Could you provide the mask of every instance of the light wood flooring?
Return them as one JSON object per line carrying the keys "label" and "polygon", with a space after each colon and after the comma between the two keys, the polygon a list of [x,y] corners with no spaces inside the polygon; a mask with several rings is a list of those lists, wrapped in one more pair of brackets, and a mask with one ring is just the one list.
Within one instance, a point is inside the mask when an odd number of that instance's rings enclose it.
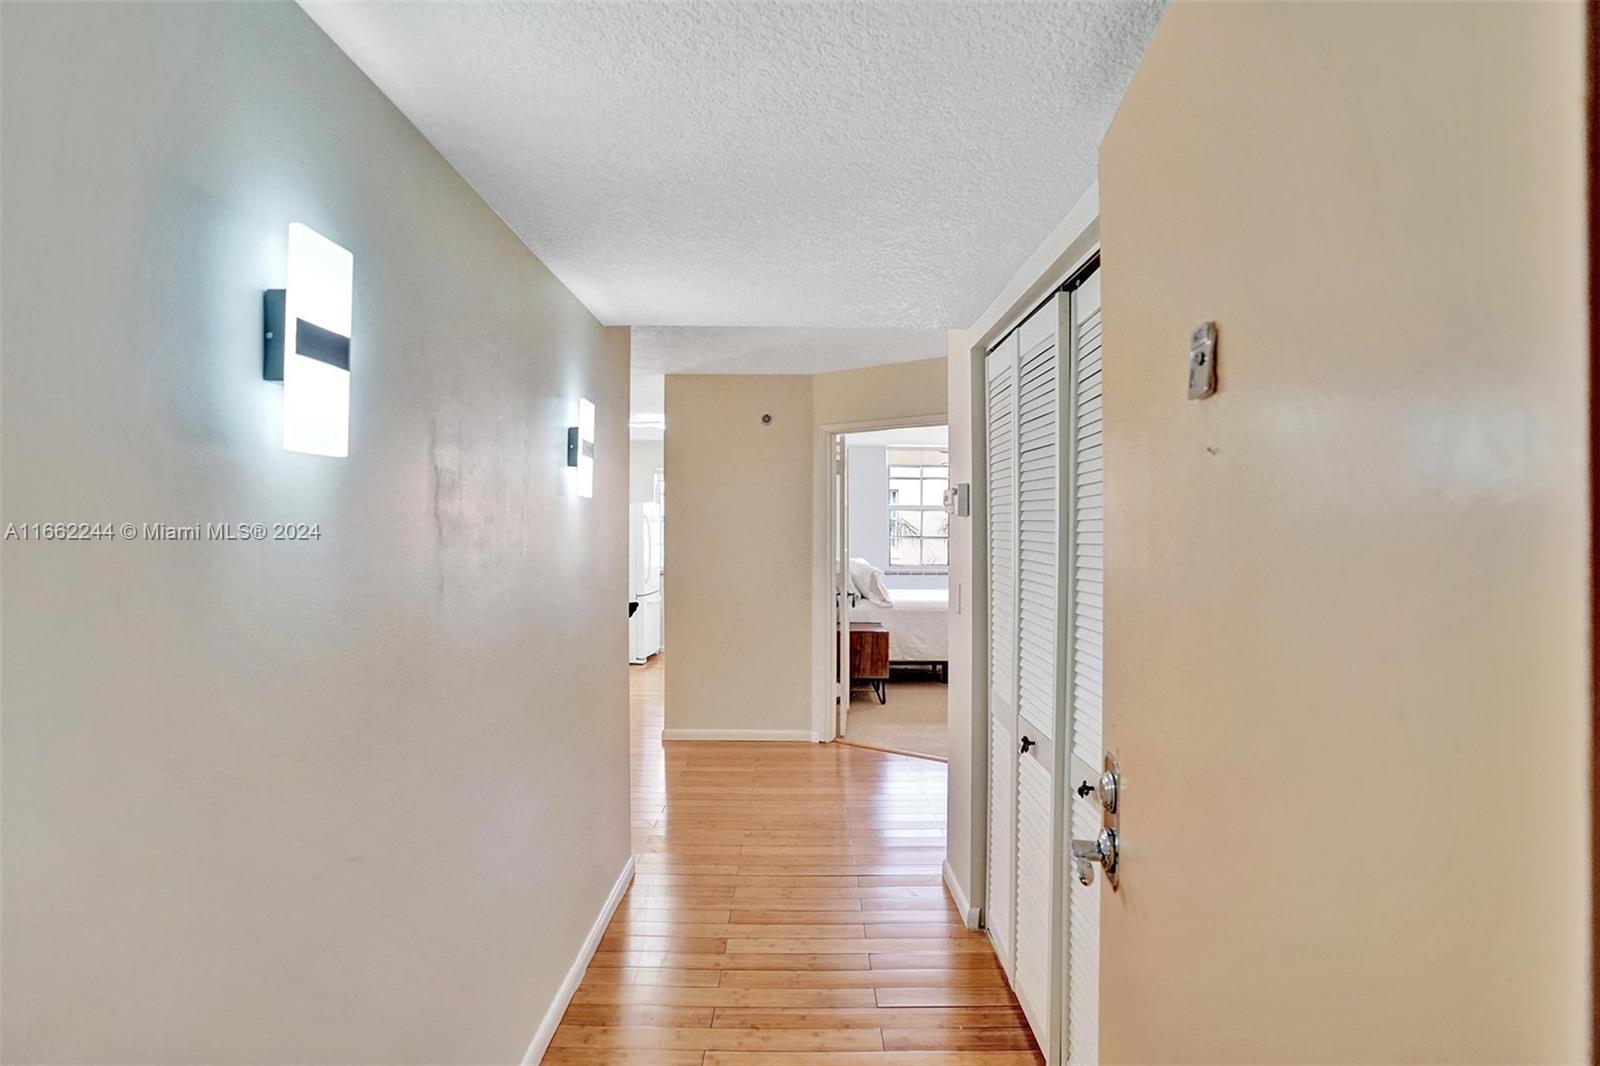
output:
{"label": "light wood flooring", "polygon": [[965,930],[940,880],[945,841],[945,765],[837,744],[661,742],[664,665],[632,669],[633,811],[639,870],[543,1060],[546,1065],[601,1064],[648,1066],[1035,1066],[1043,1062],[985,936]]}

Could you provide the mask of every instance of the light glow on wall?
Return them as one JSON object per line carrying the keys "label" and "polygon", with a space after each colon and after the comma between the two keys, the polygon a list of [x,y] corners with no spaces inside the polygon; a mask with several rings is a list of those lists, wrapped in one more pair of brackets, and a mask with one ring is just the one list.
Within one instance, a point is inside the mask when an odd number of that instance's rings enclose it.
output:
{"label": "light glow on wall", "polygon": [[577,425],[569,427],[568,442],[568,467],[574,470],[576,494],[583,498],[591,498],[593,494],[595,443],[595,405],[589,400],[579,399]]}
{"label": "light glow on wall", "polygon": [[283,321],[283,444],[286,450],[335,457],[348,456],[350,379],[349,360],[353,294],[353,256],[349,251],[300,223],[289,226],[287,281]]}

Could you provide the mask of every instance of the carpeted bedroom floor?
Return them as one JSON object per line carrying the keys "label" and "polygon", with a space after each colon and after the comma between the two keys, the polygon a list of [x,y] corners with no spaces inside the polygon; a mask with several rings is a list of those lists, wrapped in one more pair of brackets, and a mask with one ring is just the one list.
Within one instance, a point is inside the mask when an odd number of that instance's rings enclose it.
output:
{"label": "carpeted bedroom floor", "polygon": [[888,702],[882,706],[870,689],[863,687],[853,691],[845,741],[947,760],[948,685],[933,679],[928,670],[894,670],[888,683]]}

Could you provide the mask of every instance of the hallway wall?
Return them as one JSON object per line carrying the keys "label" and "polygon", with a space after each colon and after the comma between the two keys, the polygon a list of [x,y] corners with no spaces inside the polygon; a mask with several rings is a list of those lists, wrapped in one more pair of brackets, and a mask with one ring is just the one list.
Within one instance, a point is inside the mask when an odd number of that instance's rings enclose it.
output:
{"label": "hallway wall", "polygon": [[[741,735],[752,730],[770,739],[806,739],[813,734],[813,663],[833,651],[815,622],[827,595],[813,580],[821,551],[813,532],[826,510],[826,483],[819,470],[822,425],[928,415],[944,420],[946,372],[943,358],[815,375],[668,375],[666,379],[667,583],[665,639],[673,654],[667,678],[666,726],[669,737]],[[774,415],[771,425],[760,422],[764,412]]]}
{"label": "hallway wall", "polygon": [[809,621],[812,395],[809,375],[667,375],[666,380],[666,526],[669,542],[665,560],[664,641],[673,656],[666,678],[665,736],[685,738],[706,731],[718,734],[753,732],[790,740],[809,737]]}
{"label": "hallway wall", "polygon": [[[302,542],[12,542],[3,544],[3,1057],[7,1062],[517,1062],[629,855],[625,597],[628,332],[602,328],[297,6],[286,4],[3,4],[3,31],[3,469],[5,522],[316,522],[321,539]],[[289,454],[281,446],[282,387],[262,380],[262,290],[284,284],[286,226],[303,221],[355,253],[350,458]],[[564,435],[580,396],[598,404],[598,460],[593,500],[568,494]]]}

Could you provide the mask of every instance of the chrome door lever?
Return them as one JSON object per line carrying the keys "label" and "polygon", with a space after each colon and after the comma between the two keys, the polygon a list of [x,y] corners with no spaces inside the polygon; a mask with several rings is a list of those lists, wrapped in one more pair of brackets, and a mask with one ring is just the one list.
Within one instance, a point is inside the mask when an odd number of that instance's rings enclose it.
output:
{"label": "chrome door lever", "polygon": [[1107,827],[1102,829],[1095,840],[1072,839],[1071,846],[1074,871],[1081,885],[1087,886],[1093,884],[1095,864],[1101,865],[1109,876],[1116,873],[1118,854],[1117,834],[1115,828]]}

